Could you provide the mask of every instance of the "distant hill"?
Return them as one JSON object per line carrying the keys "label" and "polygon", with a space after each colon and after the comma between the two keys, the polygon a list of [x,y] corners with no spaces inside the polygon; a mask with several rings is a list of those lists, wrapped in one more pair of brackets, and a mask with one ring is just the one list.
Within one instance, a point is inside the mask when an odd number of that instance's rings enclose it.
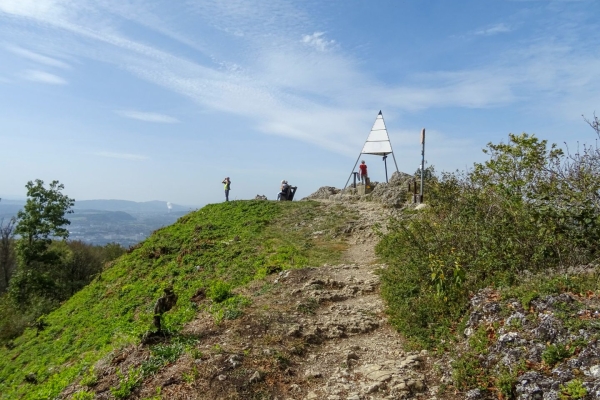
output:
{"label": "distant hill", "polygon": [[121,222],[132,221],[137,219],[130,214],[122,211],[113,211],[85,209],[76,210],[73,214],[68,216],[68,217],[72,224],[83,221],[99,223]]}
{"label": "distant hill", "polygon": [[[193,210],[191,208],[163,201],[136,202],[132,201],[110,199],[112,200],[86,200],[76,201],[72,213],[66,216],[71,222],[68,228],[71,240],[80,240],[91,244],[102,245],[113,242],[118,243],[125,247],[133,245],[146,238],[150,233],[159,228],[173,224],[178,218]],[[25,204],[25,200],[9,200],[1,199],[0,204],[0,221],[15,217]]]}
{"label": "distant hill", "polygon": [[118,200],[110,199],[108,200],[83,200],[75,202],[74,211],[88,209],[110,211],[121,211],[129,213],[146,213],[157,212],[164,213],[176,211],[190,211],[190,207],[187,207],[170,203],[166,201],[156,201],[138,202],[123,200]]}
{"label": "distant hill", "polygon": [[[137,202],[125,200],[117,200],[111,199],[109,200],[81,200],[75,202],[74,210],[77,214],[82,210],[87,210],[121,212],[138,214],[179,212],[179,216],[183,212],[189,212],[193,208],[170,203],[166,201],[157,201]],[[9,218],[16,215],[18,211],[22,209],[25,204],[24,200],[10,200],[2,199],[0,202],[0,218]]]}

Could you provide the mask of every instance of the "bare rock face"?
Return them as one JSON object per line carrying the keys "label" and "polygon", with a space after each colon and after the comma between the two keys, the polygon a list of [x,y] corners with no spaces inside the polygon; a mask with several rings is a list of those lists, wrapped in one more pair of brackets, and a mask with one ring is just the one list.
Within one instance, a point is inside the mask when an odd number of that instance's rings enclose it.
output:
{"label": "bare rock face", "polygon": [[389,183],[370,182],[373,188],[372,192],[361,196],[356,189],[352,187],[348,187],[344,190],[338,189],[334,187],[326,186],[320,188],[315,192],[302,200],[320,200],[343,201],[370,201],[380,203],[385,207],[394,208],[400,208],[405,206],[410,197],[408,191],[408,182],[414,178],[410,175],[400,172],[394,172],[389,180]]}
{"label": "bare rock face", "polygon": [[394,207],[396,208],[404,206],[407,202],[409,197],[408,190],[408,181],[413,178],[410,175],[398,172],[394,172],[388,183],[380,183],[375,186],[373,192],[369,194],[373,200],[383,204],[386,207]]}
{"label": "bare rock face", "polygon": [[328,199],[333,195],[335,195],[341,192],[341,189],[338,189],[334,187],[328,186],[324,186],[320,188],[315,192],[303,199],[304,200],[311,200],[320,199],[324,200]]}

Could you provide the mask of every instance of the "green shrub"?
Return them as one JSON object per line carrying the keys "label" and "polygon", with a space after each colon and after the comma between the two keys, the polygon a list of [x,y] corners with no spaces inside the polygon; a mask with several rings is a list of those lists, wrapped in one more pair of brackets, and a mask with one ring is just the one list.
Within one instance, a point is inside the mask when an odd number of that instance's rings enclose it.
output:
{"label": "green shrub", "polygon": [[119,385],[110,388],[110,393],[118,399],[123,399],[129,397],[133,391],[141,382],[142,374],[140,369],[131,368],[126,375],[119,371],[115,372],[119,378]]}
{"label": "green shrub", "polygon": [[92,366],[85,372],[80,381],[80,385],[85,386],[93,386],[98,382],[98,378],[95,371],[94,367]]}
{"label": "green shrub", "polygon": [[237,295],[233,295],[222,302],[211,305],[209,310],[213,316],[216,323],[220,323],[224,320],[233,320],[238,318],[243,315],[243,308],[250,304],[250,300],[243,296]]}
{"label": "green shrub", "polygon": [[579,379],[575,379],[563,385],[560,386],[560,393],[559,395],[561,400],[569,400],[582,399],[588,394],[587,389],[583,386],[583,382]]}
{"label": "green shrub", "polygon": [[92,400],[96,397],[95,396],[94,392],[84,391],[79,391],[75,393],[74,392],[72,399],[75,400]]}
{"label": "green shrub", "polygon": [[573,355],[575,347],[568,347],[565,345],[559,343],[550,345],[542,352],[542,359],[548,366],[552,367],[563,360]]}
{"label": "green shrub", "polygon": [[[26,328],[36,326],[36,322],[40,317],[56,308],[58,304],[56,301],[37,296],[32,296],[28,304],[24,305],[16,303],[8,294],[0,295],[0,343],[5,343],[21,335]],[[38,325],[41,330],[45,327],[41,325]]]}
{"label": "green shrub", "polygon": [[220,281],[216,281],[209,286],[208,292],[208,296],[212,301],[216,303],[220,303],[224,301],[233,295],[231,291],[232,285],[225,282]]}
{"label": "green shrub", "polygon": [[[562,151],[533,136],[510,134],[508,143],[491,144],[484,150],[491,158],[467,172],[446,173],[428,178],[425,185],[429,207],[418,211],[405,211],[391,224],[376,249],[389,266],[382,273],[382,294],[387,302],[391,321],[415,346],[434,347],[447,340],[468,307],[469,296],[484,287],[510,287],[521,281],[521,273],[526,270],[535,273],[551,270],[559,266],[585,264],[593,260],[600,249],[600,201],[596,195],[600,187],[600,150],[589,149],[586,154],[565,156]],[[523,291],[519,296],[526,307],[538,294]]]}
{"label": "green shrub", "polygon": [[481,365],[480,361],[476,355],[472,353],[468,353],[459,357],[452,363],[454,384],[459,389],[464,390],[475,387],[483,389],[487,388],[487,378],[485,369]]}
{"label": "green shrub", "polygon": [[502,394],[503,398],[509,399],[513,398],[514,389],[517,382],[517,370],[512,371],[506,367],[501,369],[498,375],[496,382],[496,386],[499,392]]}

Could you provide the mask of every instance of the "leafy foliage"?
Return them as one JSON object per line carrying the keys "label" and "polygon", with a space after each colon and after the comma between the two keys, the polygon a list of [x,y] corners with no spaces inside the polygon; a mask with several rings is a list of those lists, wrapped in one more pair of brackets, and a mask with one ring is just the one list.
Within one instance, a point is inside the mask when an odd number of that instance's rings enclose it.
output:
{"label": "leafy foliage", "polygon": [[64,226],[70,223],[65,214],[73,213],[72,208],[74,204],[74,200],[63,194],[64,185],[55,180],[50,183],[47,190],[42,180],[36,179],[35,183],[30,180],[26,185],[28,198],[23,210],[18,211],[15,233],[21,235],[23,239],[19,248],[19,252],[23,262],[27,264],[33,261],[45,261],[49,255],[45,253],[47,248],[51,243],[53,238],[67,239],[69,232]]}
{"label": "leafy foliage", "polygon": [[27,306],[34,298],[39,297],[50,300],[60,300],[53,295],[57,292],[51,274],[55,266],[60,263],[60,253],[51,247],[54,238],[63,239],[68,238],[68,231],[64,226],[70,223],[66,218],[66,214],[70,213],[75,201],[62,193],[64,186],[57,181],[52,181],[48,188],[44,188],[44,182],[38,179],[34,182],[30,181],[26,184],[28,199],[23,209],[18,212],[15,233],[21,237],[17,244],[18,268],[9,288],[10,295],[17,304]]}
{"label": "leafy foliage", "polygon": [[573,347],[570,348],[563,344],[558,343],[556,344],[552,344],[547,347],[542,354],[542,359],[548,366],[552,367],[562,360],[567,358],[573,355],[575,348]]}
{"label": "leafy foliage", "polygon": [[467,172],[445,173],[426,180],[430,207],[418,212],[407,211],[394,222],[377,247],[377,251],[390,265],[382,274],[382,292],[389,305],[389,312],[393,323],[415,346],[434,347],[450,336],[467,307],[469,295],[486,286],[509,287],[519,280],[520,273],[526,270],[534,273],[562,266],[585,264],[597,258],[600,241],[600,154],[599,148],[585,147],[581,153],[570,154],[531,135],[510,135],[507,143],[489,144],[484,151],[490,158]]}
{"label": "leafy foliage", "polygon": [[73,394],[73,400],[93,400],[94,398],[95,397],[93,392],[91,392],[83,390],[84,391],[79,391]]}
{"label": "leafy foliage", "polygon": [[212,300],[217,303],[221,303],[234,295],[231,292],[231,285],[221,281],[216,281],[209,286],[208,293],[208,297]]}
{"label": "leafy foliage", "polygon": [[141,380],[142,375],[140,369],[133,368],[128,371],[128,374],[124,374],[120,371],[115,372],[119,378],[119,382],[117,386],[110,388],[110,392],[115,398],[120,399],[127,398],[132,392],[139,384]]}
{"label": "leafy foliage", "polygon": [[583,382],[579,379],[575,379],[571,381],[560,387],[561,391],[559,396],[561,400],[569,400],[582,399],[588,394],[587,389],[583,386]]}
{"label": "leafy foliage", "polygon": [[[102,271],[103,265],[124,253],[124,249],[119,245],[112,243],[103,247],[89,245],[82,242],[67,242],[68,230],[64,227],[70,223],[66,215],[72,212],[71,208],[75,201],[62,193],[64,186],[57,181],[52,181],[46,189],[42,180],[29,181],[26,186],[28,198],[23,210],[19,211],[16,219],[12,219],[5,226],[4,221],[0,221],[0,305],[0,343],[20,335],[27,326],[33,326],[40,331],[45,327],[38,318],[54,309],[63,301],[85,286],[98,274]],[[14,240],[14,234],[21,235],[18,240]]]}
{"label": "leafy foliage", "polygon": [[0,343],[10,340],[18,336],[29,326],[34,326],[37,319],[41,316],[50,312],[60,305],[60,301],[66,300],[90,282],[96,276],[101,273],[105,264],[122,255],[126,251],[119,245],[114,243],[103,246],[96,246],[77,241],[69,242],[51,242],[49,247],[58,257],[55,264],[43,274],[33,271],[22,272],[17,278],[11,281],[11,285],[30,285],[12,289],[12,293],[0,296]]}

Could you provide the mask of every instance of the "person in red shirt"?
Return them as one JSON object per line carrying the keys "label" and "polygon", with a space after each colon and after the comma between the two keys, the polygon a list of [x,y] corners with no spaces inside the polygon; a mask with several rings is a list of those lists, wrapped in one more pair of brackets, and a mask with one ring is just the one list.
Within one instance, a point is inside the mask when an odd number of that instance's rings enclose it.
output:
{"label": "person in red shirt", "polygon": [[366,182],[366,178],[368,177],[367,170],[367,166],[364,160],[362,160],[360,166],[359,164],[359,168],[361,181],[364,185]]}

